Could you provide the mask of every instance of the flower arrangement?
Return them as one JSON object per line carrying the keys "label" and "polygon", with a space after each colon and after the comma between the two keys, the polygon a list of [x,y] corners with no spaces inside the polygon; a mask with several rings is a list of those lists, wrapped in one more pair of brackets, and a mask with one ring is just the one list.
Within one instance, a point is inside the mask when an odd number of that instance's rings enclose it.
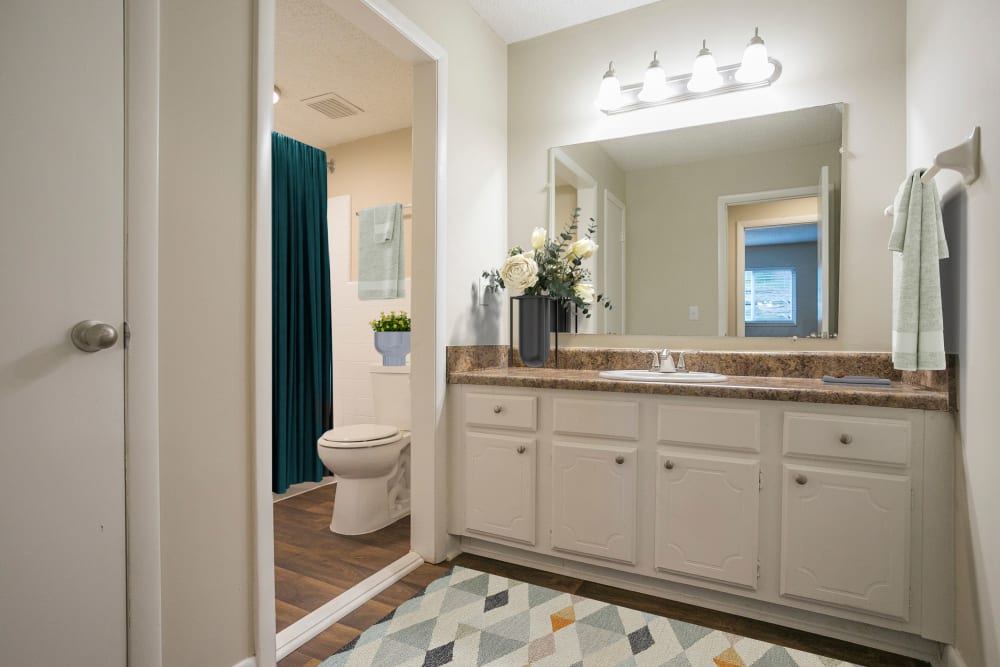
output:
{"label": "flower arrangement", "polygon": [[548,238],[547,230],[540,227],[535,228],[531,237],[531,250],[526,251],[520,246],[512,247],[502,268],[484,271],[482,275],[490,280],[489,290],[509,289],[514,295],[547,296],[575,304],[580,313],[589,319],[591,306],[600,303],[609,310],[613,305],[597,292],[591,281],[590,271],[582,265],[582,260],[592,257],[599,247],[591,238],[596,231],[596,224],[592,219],[584,237],[574,241],[579,224],[580,209],[576,208],[568,224],[560,234],[558,240]]}
{"label": "flower arrangement", "polygon": [[379,318],[369,323],[374,332],[409,332],[411,329],[411,319],[405,311],[401,311],[397,314],[395,311],[391,311],[388,315],[382,312]]}

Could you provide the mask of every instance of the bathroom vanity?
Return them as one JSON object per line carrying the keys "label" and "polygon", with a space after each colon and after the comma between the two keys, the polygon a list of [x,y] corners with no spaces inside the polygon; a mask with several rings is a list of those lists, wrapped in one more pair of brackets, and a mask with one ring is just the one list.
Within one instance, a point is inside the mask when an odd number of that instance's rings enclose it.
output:
{"label": "bathroom vanity", "polygon": [[947,392],[896,382],[889,388],[826,386],[819,379],[734,376],[716,385],[655,384],[601,380],[596,370],[501,368],[451,371],[448,397],[450,489],[449,532],[461,537],[461,550],[915,655],[931,655],[935,643],[953,640],[953,422]]}

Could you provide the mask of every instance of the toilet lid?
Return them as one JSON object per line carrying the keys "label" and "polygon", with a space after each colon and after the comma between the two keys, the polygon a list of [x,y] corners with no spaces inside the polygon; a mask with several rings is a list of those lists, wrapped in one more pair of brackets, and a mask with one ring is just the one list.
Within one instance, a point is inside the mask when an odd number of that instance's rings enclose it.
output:
{"label": "toilet lid", "polygon": [[357,424],[335,428],[323,434],[319,444],[323,446],[339,448],[368,447],[391,443],[399,439],[399,430],[395,426],[376,424]]}

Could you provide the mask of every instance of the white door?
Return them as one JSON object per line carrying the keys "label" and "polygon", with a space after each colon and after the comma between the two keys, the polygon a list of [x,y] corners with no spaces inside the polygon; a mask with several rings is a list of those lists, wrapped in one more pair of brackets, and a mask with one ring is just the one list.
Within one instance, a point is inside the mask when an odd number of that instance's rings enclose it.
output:
{"label": "white door", "polygon": [[831,265],[830,195],[829,166],[822,166],[820,173],[818,191],[818,232],[817,237],[818,285],[818,303],[819,311],[817,331],[825,338],[831,333],[830,328],[831,306]]}
{"label": "white door", "polygon": [[0,6],[0,116],[5,131],[0,156],[0,311],[6,336],[0,352],[0,660],[4,665],[125,665],[126,659],[124,448],[124,349],[120,340],[111,348],[87,354],[70,343],[70,329],[80,320],[101,320],[120,329],[123,320],[124,188],[124,44],[122,0],[5,0]]}
{"label": "white door", "polygon": [[625,205],[611,193],[605,190],[604,212],[605,216],[603,237],[605,246],[601,250],[604,260],[603,283],[599,288],[614,307],[610,310],[604,309],[602,304],[596,309],[604,314],[604,333],[625,335],[625,287]]}
{"label": "white door", "polygon": [[535,481],[536,439],[529,438],[466,433],[467,528],[472,531],[485,533],[530,544],[535,544]]}
{"label": "white door", "polygon": [[785,465],[781,541],[781,594],[833,604],[905,620],[908,616],[909,572],[910,478],[905,476],[801,466]]}
{"label": "white door", "polygon": [[553,548],[629,563],[635,563],[636,523],[636,449],[628,447],[566,443],[553,443],[552,466],[553,483],[552,488],[552,544]]}
{"label": "white door", "polygon": [[759,463],[754,460],[707,456],[694,456],[663,452],[658,455],[656,491],[655,566],[660,569],[756,588],[759,526]]}

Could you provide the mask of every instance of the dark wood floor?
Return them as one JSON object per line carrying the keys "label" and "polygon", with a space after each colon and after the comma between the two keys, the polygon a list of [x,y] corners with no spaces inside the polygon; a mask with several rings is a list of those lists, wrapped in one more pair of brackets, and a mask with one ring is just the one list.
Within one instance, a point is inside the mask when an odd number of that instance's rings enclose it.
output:
{"label": "dark wood floor", "polygon": [[332,533],[329,528],[337,484],[330,484],[274,504],[275,570],[277,631],[279,631],[409,552],[410,546],[410,529],[409,516],[379,531],[361,536],[343,536]]}
{"label": "dark wood floor", "polygon": [[279,662],[279,667],[314,667],[435,579],[447,572],[451,566],[458,565],[664,616],[839,659],[870,667],[929,667],[924,662],[756,620],[718,612],[560,575],[467,554],[463,554],[452,561],[436,565],[425,564]]}

